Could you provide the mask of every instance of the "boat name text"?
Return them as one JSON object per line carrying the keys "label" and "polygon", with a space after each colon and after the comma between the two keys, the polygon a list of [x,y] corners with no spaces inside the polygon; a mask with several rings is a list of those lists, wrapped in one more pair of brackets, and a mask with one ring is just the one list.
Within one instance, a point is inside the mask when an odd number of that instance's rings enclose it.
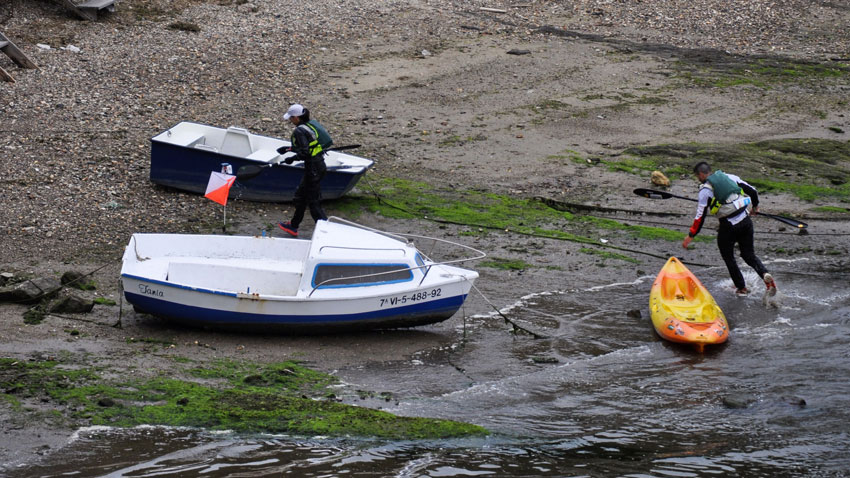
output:
{"label": "boat name text", "polygon": [[153,296],[158,297],[163,297],[163,291],[152,288],[146,284],[139,284],[139,290],[141,294]]}

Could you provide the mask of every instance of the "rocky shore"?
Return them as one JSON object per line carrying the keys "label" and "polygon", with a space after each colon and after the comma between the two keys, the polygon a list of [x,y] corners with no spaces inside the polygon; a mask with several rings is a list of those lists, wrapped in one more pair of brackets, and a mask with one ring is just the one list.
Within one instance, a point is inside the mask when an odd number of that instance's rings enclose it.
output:
{"label": "rocky shore", "polygon": [[[23,323],[27,305],[0,304],[0,358],[56,357],[140,375],[173,367],[175,353],[204,363],[225,357],[265,362],[299,359],[320,370],[340,373],[362,361],[392,361],[453,342],[460,318],[413,335],[393,332],[353,337],[301,338],[244,337],[168,328],[121,305],[118,275],[123,247],[133,232],[221,233],[221,207],[200,196],[153,186],[148,179],[149,139],[184,119],[224,127],[235,125],[269,136],[288,137],[290,126],[280,118],[289,103],[302,102],[328,127],[338,144],[360,143],[359,154],[377,161],[351,201],[328,202],[328,212],[392,230],[461,237],[501,259],[535,265],[531,271],[482,267],[481,289],[501,307],[553,283],[569,286],[584,280],[579,271],[593,270],[598,282],[634,277],[655,269],[654,259],[677,249],[677,242],[630,236],[601,222],[571,223],[561,215],[487,223],[431,215],[397,218],[370,203],[372,190],[389,191],[392,180],[425,184],[419,196],[469,202],[482,210],[497,208],[462,194],[493,194],[514,200],[506,209],[524,208],[535,197],[622,211],[610,219],[628,222],[636,218],[629,210],[679,214],[660,227],[684,235],[691,209],[673,202],[640,203],[630,190],[648,186],[651,169],[667,168],[675,192],[693,195],[696,186],[686,171],[695,153],[679,149],[641,170],[639,148],[674,144],[723,145],[731,148],[767,140],[811,140],[829,147],[797,154],[831,163],[835,178],[789,162],[782,166],[770,161],[782,147],[769,145],[749,164],[730,163],[774,185],[806,184],[838,191],[803,200],[789,188],[775,187],[763,196],[774,212],[797,215],[827,233],[802,253],[837,259],[846,253],[848,145],[850,138],[850,7],[840,2],[679,0],[642,2],[600,0],[505,2],[432,0],[410,2],[361,0],[314,2],[219,0],[125,0],[96,22],[79,21],[58,2],[13,0],[0,4],[0,27],[40,68],[22,69],[0,54],[0,63],[17,81],[0,83],[0,208],[0,270],[18,278],[59,277],[70,269],[87,275],[97,287],[81,294],[114,302],[96,305],[90,314],[50,316],[36,326]],[[31,419],[4,431],[0,463],[12,464],[61,445],[68,431]],[[233,201],[228,207],[228,233],[277,233],[274,223],[289,216],[290,205]],[[601,237],[621,248],[616,254],[637,259],[611,264],[582,244],[512,232],[533,226]],[[775,255],[800,248],[788,231],[763,222],[759,247]],[[720,261],[709,242],[688,257],[702,264]],[[164,350],[129,338],[167,339],[175,347]],[[491,304],[471,298],[470,314],[491,312]],[[744,149],[716,150],[715,160],[734,160]],[[48,402],[31,406],[49,410]]]}

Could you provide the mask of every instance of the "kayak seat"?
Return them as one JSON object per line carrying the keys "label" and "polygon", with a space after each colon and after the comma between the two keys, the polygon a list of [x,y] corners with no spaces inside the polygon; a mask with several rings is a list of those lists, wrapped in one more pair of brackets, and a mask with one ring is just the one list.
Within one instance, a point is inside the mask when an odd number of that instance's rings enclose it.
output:
{"label": "kayak seat", "polygon": [[682,301],[691,302],[699,298],[699,289],[692,279],[688,277],[678,278],[670,278],[666,277],[662,279],[662,285],[661,289],[662,295],[662,299],[669,301]]}

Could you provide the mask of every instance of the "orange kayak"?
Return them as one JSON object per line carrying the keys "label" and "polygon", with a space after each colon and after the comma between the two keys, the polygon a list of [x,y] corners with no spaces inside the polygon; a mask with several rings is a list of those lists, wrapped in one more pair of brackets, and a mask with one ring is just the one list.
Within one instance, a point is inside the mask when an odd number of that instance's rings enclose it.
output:
{"label": "orange kayak", "polygon": [[694,344],[700,353],[706,344],[718,344],[726,341],[729,333],[728,324],[723,313],[709,292],[690,270],[675,257],[671,257],[660,271],[650,291],[650,315],[654,328],[662,338],[677,343]]}

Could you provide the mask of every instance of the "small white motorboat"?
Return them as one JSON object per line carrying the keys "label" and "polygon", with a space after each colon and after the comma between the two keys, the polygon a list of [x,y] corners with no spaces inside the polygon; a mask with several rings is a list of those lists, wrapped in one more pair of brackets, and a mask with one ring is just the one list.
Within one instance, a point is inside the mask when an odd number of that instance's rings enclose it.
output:
{"label": "small white motorboat", "polygon": [[[245,168],[255,168],[263,174],[249,175],[251,179],[244,182],[238,173],[236,187],[230,190],[230,197],[245,200],[268,202],[284,202],[292,200],[296,189],[303,175],[303,163],[284,164],[284,157],[277,152],[278,148],[291,146],[289,141],[250,133],[246,129],[232,126],[226,129],[190,122],[182,122],[151,138],[150,180],[156,184],[201,194],[205,193],[211,171],[222,171],[222,164],[229,164],[234,173]],[[325,156],[327,172],[322,181],[322,194],[324,199],[340,198],[352,189],[373,164],[372,160],[340,152],[344,147],[330,149]]]}
{"label": "small white motorboat", "polygon": [[[408,327],[440,322],[453,316],[464,302],[478,273],[451,264],[485,257],[482,251],[441,239],[386,233],[334,217],[317,223],[311,240],[249,236],[167,234],[133,234],[124,253],[121,275],[125,298],[139,311],[195,326],[244,330],[254,329],[301,333]],[[412,240],[417,237],[467,249],[472,257],[436,263],[416,248]]]}

